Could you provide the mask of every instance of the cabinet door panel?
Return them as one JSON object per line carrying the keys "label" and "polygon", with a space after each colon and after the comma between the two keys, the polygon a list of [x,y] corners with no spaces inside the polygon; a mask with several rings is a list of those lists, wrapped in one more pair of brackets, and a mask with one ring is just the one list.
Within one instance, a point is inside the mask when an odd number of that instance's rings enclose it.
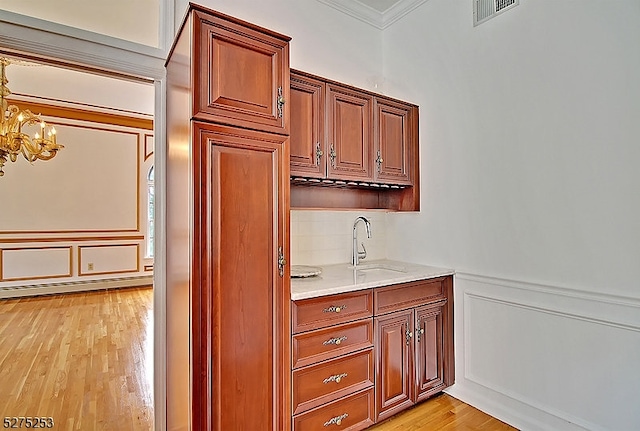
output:
{"label": "cabinet door panel", "polygon": [[[289,97],[288,50],[288,40],[214,16],[199,13],[195,22],[199,54],[195,88],[201,89],[194,99],[194,117],[226,124],[284,134],[288,134],[288,111],[287,102]],[[280,90],[285,102],[284,106],[278,103]]]}
{"label": "cabinet door panel", "polygon": [[375,143],[376,155],[375,177],[377,181],[398,184],[411,184],[410,158],[413,154],[412,145],[417,145],[412,139],[411,116],[412,106],[389,100],[376,98],[375,103]]}
{"label": "cabinet door panel", "polygon": [[322,178],[326,177],[326,166],[327,154],[325,146],[324,129],[324,109],[325,87],[323,82],[312,78],[292,73],[290,82],[291,88],[290,100],[291,98],[290,156],[291,176],[297,175],[305,177]]}
{"label": "cabinet door panel", "polygon": [[371,127],[372,115],[372,96],[331,84],[327,84],[327,98],[328,102],[327,129],[330,133],[329,140],[329,155],[328,175],[332,178],[347,180],[372,180],[372,166],[373,162],[372,153]]}
{"label": "cabinet door panel", "polygon": [[443,373],[443,313],[442,315],[443,303],[437,306],[433,306],[423,307],[416,309],[416,326],[415,330],[416,352],[416,369],[418,388],[415,401],[419,401],[444,388]]}
{"label": "cabinet door panel", "polygon": [[[195,217],[198,232],[205,238],[200,253],[194,256],[194,271],[199,274],[200,284],[194,287],[194,304],[200,305],[193,311],[194,339],[194,363],[200,366],[194,372],[194,409],[198,416],[211,411],[211,429],[234,429],[241,424],[243,429],[284,429],[287,396],[274,396],[274,388],[288,387],[289,329],[281,323],[289,316],[288,283],[278,272],[278,248],[286,257],[288,241],[285,232],[288,221],[286,201],[288,180],[285,149],[286,137],[226,127],[196,124],[194,133],[205,156],[201,160],[202,177],[193,179],[204,184],[199,203],[201,210]],[[198,404],[208,399],[206,406]]]}
{"label": "cabinet door panel", "polygon": [[413,390],[415,383],[412,377],[412,356],[413,310],[406,310],[375,318],[375,345],[377,350],[376,357],[376,421],[384,419],[411,405]]}

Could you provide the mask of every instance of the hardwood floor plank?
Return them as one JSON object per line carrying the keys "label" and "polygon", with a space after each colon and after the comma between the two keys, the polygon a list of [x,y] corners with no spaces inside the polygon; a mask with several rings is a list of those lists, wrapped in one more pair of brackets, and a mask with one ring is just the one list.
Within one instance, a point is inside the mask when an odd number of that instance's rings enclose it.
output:
{"label": "hardwood floor plank", "polygon": [[[149,431],[153,429],[153,316],[152,311],[153,291],[149,288],[133,288],[0,300],[0,416],[53,416],[58,430]],[[508,425],[446,394],[442,394],[368,429],[375,431],[437,431],[516,430]]]}
{"label": "hardwood floor plank", "polygon": [[495,431],[499,430],[512,431],[516,429],[448,395],[443,393],[392,417],[381,423],[369,428],[372,431],[471,431],[486,430]]}
{"label": "hardwood floor plank", "polygon": [[152,288],[133,288],[0,300],[0,416],[26,416],[53,417],[57,430],[141,430],[148,431],[153,429],[153,339]]}

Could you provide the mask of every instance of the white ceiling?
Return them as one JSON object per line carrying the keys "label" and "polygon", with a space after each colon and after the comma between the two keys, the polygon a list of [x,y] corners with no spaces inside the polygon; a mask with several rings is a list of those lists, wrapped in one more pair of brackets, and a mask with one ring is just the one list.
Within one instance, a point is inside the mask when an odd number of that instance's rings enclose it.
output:
{"label": "white ceiling", "polygon": [[318,1],[380,29],[384,29],[427,1],[428,0],[318,0]]}

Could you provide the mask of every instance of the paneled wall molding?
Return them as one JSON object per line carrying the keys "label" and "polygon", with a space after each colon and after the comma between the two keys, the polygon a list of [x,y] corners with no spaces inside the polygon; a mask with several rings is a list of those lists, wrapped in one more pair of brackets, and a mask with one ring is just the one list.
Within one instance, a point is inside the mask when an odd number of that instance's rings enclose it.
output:
{"label": "paneled wall molding", "polygon": [[[456,384],[448,390],[450,394],[518,428],[555,431],[633,429],[640,424],[640,414],[635,413],[633,397],[640,379],[634,358],[640,359],[640,299],[616,294],[598,293],[563,287],[462,272],[457,272],[455,277],[456,359]],[[617,412],[595,408],[600,397],[616,398]]]}
{"label": "paneled wall molding", "polygon": [[[640,298],[599,292],[593,292],[558,286],[495,277],[465,272],[456,272],[456,279],[466,280],[496,287],[515,289],[520,293],[511,292],[510,296],[517,295],[517,300],[512,304],[525,307],[536,308],[540,311],[559,313],[576,318],[581,318],[611,324],[617,324],[638,330],[640,326]],[[506,298],[504,302],[510,302]]]}
{"label": "paneled wall molding", "polygon": [[[44,279],[65,278],[73,276],[72,267],[72,246],[30,246],[28,247],[20,247],[4,248],[0,249],[0,282],[11,282]],[[47,265],[41,264],[47,260]]]}
{"label": "paneled wall molding", "polygon": [[79,236],[75,234],[71,236],[41,236],[41,233],[36,232],[34,236],[14,237],[9,236],[5,237],[0,237],[0,244],[8,244],[27,243],[34,244],[54,242],[79,242],[124,241],[140,241],[144,240],[144,235],[130,235],[126,234],[122,235],[96,236]]}
{"label": "paneled wall molding", "polygon": [[[78,270],[77,274],[81,277],[101,275],[120,274],[134,272],[140,272],[140,244],[135,243],[129,244],[123,244],[78,245]],[[109,266],[100,268],[94,267],[94,261]]]}
{"label": "paneled wall molding", "polygon": [[[127,113],[112,109],[107,109],[99,107],[67,102],[59,100],[52,100],[39,97],[38,98],[25,95],[20,95],[21,97],[13,97],[8,99],[9,103],[18,104],[21,109],[27,109],[40,115],[98,123],[128,127],[146,130],[153,130],[153,119],[149,116],[141,114]],[[18,94],[12,93],[13,96],[19,96]]]}

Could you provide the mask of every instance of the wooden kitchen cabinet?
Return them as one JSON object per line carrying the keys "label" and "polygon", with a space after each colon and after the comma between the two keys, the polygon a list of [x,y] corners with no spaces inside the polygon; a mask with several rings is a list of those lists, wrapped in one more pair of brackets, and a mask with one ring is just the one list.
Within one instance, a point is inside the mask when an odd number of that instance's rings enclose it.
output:
{"label": "wooden kitchen cabinet", "polygon": [[328,160],[328,176],[334,179],[350,181],[369,181],[373,179],[372,171],[373,163],[372,116],[373,98],[366,93],[354,90],[347,87],[329,83],[327,87],[327,106]]}
{"label": "wooden kitchen cabinet", "polygon": [[190,23],[194,37],[193,56],[199,60],[194,68],[194,87],[200,89],[193,97],[195,118],[247,128],[282,134],[289,134],[289,103],[289,38],[219,13],[215,13],[194,7],[193,12],[194,16]]}
{"label": "wooden kitchen cabinet", "polygon": [[[288,55],[288,38],[190,3],[190,10],[167,60],[167,215],[166,224],[167,246],[166,286],[167,346],[167,430],[221,431],[229,429],[287,431],[291,428],[290,318],[290,285],[287,262],[289,253],[289,152],[286,111],[281,119],[272,113],[276,102],[266,100],[279,76],[288,76],[288,59],[279,59],[266,46],[280,45],[282,55]],[[264,55],[275,60],[266,69],[256,66],[254,60]],[[213,103],[201,104],[204,93],[208,99],[214,93]],[[255,80],[248,74],[255,66],[259,72]],[[254,103],[265,108],[247,108]],[[271,74],[269,79],[262,79],[264,74]]]}
{"label": "wooden kitchen cabinet", "polygon": [[375,318],[376,370],[377,395],[376,404],[376,421],[385,418],[412,405],[415,382],[412,377],[413,361],[412,335],[413,331],[413,310],[398,312]]}
{"label": "wooden kitchen cabinet", "polygon": [[412,185],[414,172],[412,168],[414,161],[418,156],[417,151],[417,107],[385,98],[377,97],[374,100],[374,153],[375,161],[374,180],[381,183]]}
{"label": "wooden kitchen cabinet", "polygon": [[299,71],[291,71],[290,83],[291,91],[291,159],[290,168],[292,181],[291,196],[291,208],[383,209],[399,211],[419,211],[419,160],[418,137],[418,107],[414,105]]}
{"label": "wooden kitchen cabinet", "polygon": [[[425,399],[451,385],[454,380],[452,316],[452,280],[450,276],[430,281],[416,282],[376,289],[376,315],[374,319],[374,342],[376,349],[376,421],[383,420]],[[433,294],[439,291],[441,295]]]}
{"label": "wooden kitchen cabinet", "polygon": [[414,311],[416,325],[414,329],[415,348],[414,363],[417,380],[416,392],[414,396],[415,402],[419,402],[444,388],[444,371],[445,365],[443,360],[444,350],[443,308],[446,304],[438,303],[433,305],[419,308]]}
{"label": "wooden kitchen cabinet", "polygon": [[364,290],[292,301],[292,330],[293,334],[292,375],[293,431],[319,430],[336,425],[335,429],[362,430],[436,394],[454,383],[453,318],[453,276],[445,276],[427,280],[421,280]]}
{"label": "wooden kitchen cabinet", "polygon": [[327,173],[326,161],[328,156],[326,148],[324,119],[325,99],[325,83],[313,77],[292,72],[290,78],[291,121],[290,136],[291,149],[290,154],[290,167],[292,175],[300,175],[312,178],[325,178]]}
{"label": "wooden kitchen cabinet", "polygon": [[375,333],[377,350],[376,379],[378,386],[376,405],[376,421],[383,420],[443,389],[444,389],[443,370],[443,351],[442,302],[435,305],[400,311],[375,318]]}
{"label": "wooden kitchen cabinet", "polygon": [[374,423],[374,367],[375,359],[373,345],[373,294],[371,289],[317,298],[293,301],[292,324],[293,339],[292,362],[293,431],[320,430],[330,426],[353,431],[361,430]]}

